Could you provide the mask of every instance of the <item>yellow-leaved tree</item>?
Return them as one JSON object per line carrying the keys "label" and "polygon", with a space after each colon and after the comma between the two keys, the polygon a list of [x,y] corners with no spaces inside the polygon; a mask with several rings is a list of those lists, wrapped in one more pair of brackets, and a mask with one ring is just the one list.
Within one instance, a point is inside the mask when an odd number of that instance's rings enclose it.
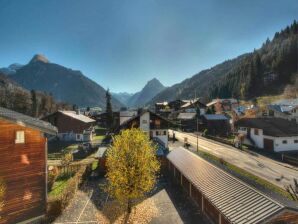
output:
{"label": "yellow-leaved tree", "polygon": [[108,192],[110,195],[121,203],[127,205],[127,213],[131,214],[132,204],[134,200],[144,197],[146,193],[151,191],[154,187],[156,183],[156,179],[160,168],[160,164],[156,157],[156,148],[145,133],[136,128],[133,128],[122,131],[119,135],[113,137],[113,145],[108,149],[106,162],[107,168]]}
{"label": "yellow-leaved tree", "polygon": [[[1,212],[4,205],[4,197],[6,189],[6,187],[3,179],[1,177],[0,180],[0,212]],[[0,219],[1,221],[1,217],[0,215]]]}

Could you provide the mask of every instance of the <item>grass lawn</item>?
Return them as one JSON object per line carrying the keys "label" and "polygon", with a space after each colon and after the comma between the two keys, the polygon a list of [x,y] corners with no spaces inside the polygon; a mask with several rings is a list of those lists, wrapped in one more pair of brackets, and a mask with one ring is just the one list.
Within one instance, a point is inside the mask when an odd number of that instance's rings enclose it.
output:
{"label": "grass lawn", "polygon": [[230,163],[207,152],[203,151],[199,151],[199,153],[198,154],[204,158],[209,159],[213,161],[221,164],[225,166],[229,169],[236,173],[237,173],[253,181],[262,186],[283,196],[292,200],[294,200],[293,199],[289,193],[285,190],[261,178],[256,176],[249,172]]}
{"label": "grass lawn", "polygon": [[98,126],[95,126],[95,131],[96,135],[105,135],[107,131],[107,130],[108,129],[104,128]]}
{"label": "grass lawn", "polygon": [[102,140],[106,137],[103,135],[98,135],[93,137],[93,141],[96,140]]}
{"label": "grass lawn", "polygon": [[69,151],[70,151],[74,150],[78,148],[78,144],[74,144],[67,146],[65,149]]}
{"label": "grass lawn", "polygon": [[91,166],[93,172],[98,166],[99,161],[94,161],[92,164],[92,168]]}
{"label": "grass lawn", "polygon": [[53,185],[52,189],[48,194],[49,197],[56,197],[60,195],[67,186],[68,184],[68,180],[74,175],[72,174],[67,174],[69,175],[65,175],[57,177],[57,178],[54,184]]}

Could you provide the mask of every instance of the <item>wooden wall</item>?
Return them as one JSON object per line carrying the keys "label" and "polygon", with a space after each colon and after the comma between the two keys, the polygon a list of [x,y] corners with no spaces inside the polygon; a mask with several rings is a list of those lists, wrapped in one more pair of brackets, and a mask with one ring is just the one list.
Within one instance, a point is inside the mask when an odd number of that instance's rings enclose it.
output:
{"label": "wooden wall", "polygon": [[86,123],[77,119],[71,117],[64,114],[60,112],[56,112],[42,119],[50,123],[58,128],[58,132],[60,133],[64,133],[71,132],[71,131],[75,133],[83,133],[84,130],[87,129],[92,126],[93,123]]}
{"label": "wooden wall", "polygon": [[[46,208],[46,159],[45,148],[46,140],[40,131],[27,128],[2,120],[0,120],[0,176],[4,179],[7,189],[5,197],[5,204],[0,216],[2,217],[0,223],[15,223],[37,217],[45,214]],[[25,144],[15,144],[16,131],[25,130]]]}

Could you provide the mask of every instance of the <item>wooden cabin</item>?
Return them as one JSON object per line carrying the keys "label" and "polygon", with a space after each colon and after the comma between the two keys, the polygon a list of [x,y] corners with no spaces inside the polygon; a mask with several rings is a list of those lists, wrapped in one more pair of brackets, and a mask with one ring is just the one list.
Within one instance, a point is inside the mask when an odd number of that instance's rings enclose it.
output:
{"label": "wooden cabin", "polygon": [[57,128],[48,123],[10,110],[0,107],[0,177],[4,182],[6,186],[6,191],[4,197],[4,206],[0,214],[0,223],[28,223],[42,218],[46,214],[47,191],[47,139],[45,134],[57,134]]}
{"label": "wooden cabin", "polygon": [[[95,125],[95,120],[92,119],[78,112],[74,111],[65,111],[59,110],[41,119],[43,120],[50,123],[56,127],[58,128],[58,136],[59,140],[64,141],[91,141],[92,139],[92,126]],[[85,135],[86,137],[83,136]]]}

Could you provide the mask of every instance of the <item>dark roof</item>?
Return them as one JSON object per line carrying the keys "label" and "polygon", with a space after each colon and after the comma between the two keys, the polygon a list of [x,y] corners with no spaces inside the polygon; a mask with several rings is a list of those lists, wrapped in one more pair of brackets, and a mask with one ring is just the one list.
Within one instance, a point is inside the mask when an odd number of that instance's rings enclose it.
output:
{"label": "dark roof", "polygon": [[191,113],[191,112],[187,113],[179,113],[179,114],[177,118],[177,119],[186,120],[190,120],[195,118],[196,117],[196,113],[194,112]]}
{"label": "dark roof", "polygon": [[148,112],[151,114],[149,115],[154,115],[167,122],[172,123],[169,120],[149,110],[143,110],[143,111],[135,116],[134,116],[122,123],[119,127],[119,129],[122,129],[123,128],[132,121],[139,118],[141,116],[145,113]]}
{"label": "dark roof", "polygon": [[200,190],[209,201],[232,223],[250,224],[255,223],[259,223],[269,218],[282,211],[285,207],[281,204],[248,185],[224,171],[216,167],[210,163],[189,151],[181,147],[173,150],[167,156],[168,159],[196,188]]}
{"label": "dark roof", "polygon": [[263,134],[265,135],[279,137],[294,136],[298,136],[298,126],[295,122],[289,121],[285,119],[279,118],[242,118],[235,123],[236,126],[247,127],[261,129],[263,130]]}
{"label": "dark roof", "polygon": [[228,120],[228,119],[225,115],[221,114],[204,114],[203,117],[207,120]]}
{"label": "dark roof", "polygon": [[55,126],[53,126],[49,123],[20,113],[1,107],[0,108],[0,119],[4,119],[22,126],[29,127],[35,129],[37,129],[45,133],[52,134],[56,134],[58,130],[57,129]]}

